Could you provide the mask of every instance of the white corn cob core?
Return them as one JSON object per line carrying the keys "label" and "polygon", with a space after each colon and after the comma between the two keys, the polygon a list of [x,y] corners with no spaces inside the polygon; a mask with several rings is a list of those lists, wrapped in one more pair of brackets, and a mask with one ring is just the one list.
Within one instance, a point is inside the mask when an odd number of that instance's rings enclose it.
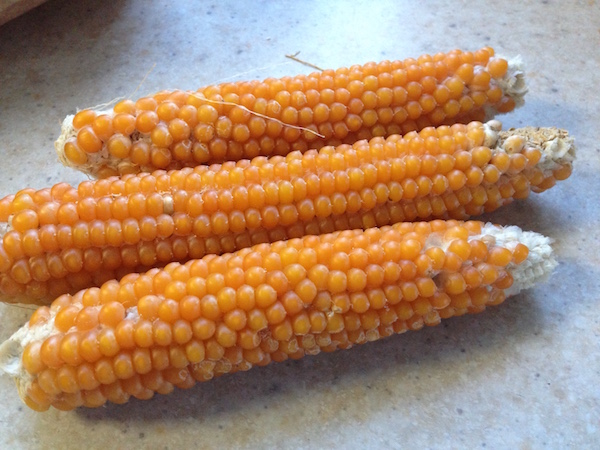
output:
{"label": "white corn cob core", "polygon": [[[518,294],[521,290],[529,288],[539,282],[545,281],[557,265],[552,253],[551,242],[550,238],[534,232],[522,230],[515,226],[502,227],[488,223],[483,226],[481,234],[470,236],[469,240],[480,239],[489,246],[498,245],[513,250],[517,244],[521,243],[527,246],[529,250],[526,260],[518,265],[511,263],[505,268],[512,276],[514,281],[512,286],[504,291],[507,297]],[[15,378],[20,393],[25,394],[33,378],[22,366],[22,357],[24,349],[30,342],[46,339],[57,332],[54,326],[56,311],[52,311],[51,316],[47,322],[41,325],[37,325],[32,328],[27,324],[22,327],[0,346],[0,371]],[[450,243],[440,242],[440,236],[435,233],[425,245],[445,247]],[[132,307],[127,310],[126,317],[131,318],[138,316],[137,307]],[[433,272],[433,276],[438,274]]]}
{"label": "white corn cob core", "polygon": [[506,58],[508,62],[508,68],[506,73],[502,78],[498,80],[498,84],[504,93],[515,101],[515,106],[520,108],[524,103],[524,95],[528,92],[528,88],[526,82],[523,64],[522,60],[520,56],[515,57],[510,59]]}

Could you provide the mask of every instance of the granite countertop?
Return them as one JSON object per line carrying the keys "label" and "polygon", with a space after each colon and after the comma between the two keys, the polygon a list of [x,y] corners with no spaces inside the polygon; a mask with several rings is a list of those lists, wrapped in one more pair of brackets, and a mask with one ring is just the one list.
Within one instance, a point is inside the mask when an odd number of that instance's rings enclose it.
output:
{"label": "granite countertop", "polygon": [[[597,138],[600,109],[596,90],[600,84],[600,5],[594,1],[431,1],[425,6],[409,1],[248,2],[226,1],[180,2],[131,0],[110,2],[52,0],[0,27],[0,197],[26,187],[42,188],[63,181],[77,183],[86,177],[59,164],[53,148],[63,117],[81,107],[101,104],[119,96],[138,96],[166,88],[194,89],[209,83],[307,73],[313,70],[284,57],[299,50],[301,58],[322,67],[336,67],[373,60],[399,59],[458,48],[473,50],[490,44],[502,55],[522,55],[531,87],[523,107],[501,118],[505,126],[556,126],[568,129],[576,139],[579,154],[572,177],[551,190],[516,203],[486,218],[500,224],[513,224],[554,237],[559,266],[549,281],[481,314],[451,319],[441,325],[339,352],[280,363],[229,376],[146,402],[137,401],[90,410],[34,412],[20,402],[12,380],[0,376],[0,449],[97,448],[441,448],[594,448],[600,441],[600,263],[600,203],[588,194],[599,190],[600,148]],[[0,304],[0,342],[28,319],[32,309]]]}

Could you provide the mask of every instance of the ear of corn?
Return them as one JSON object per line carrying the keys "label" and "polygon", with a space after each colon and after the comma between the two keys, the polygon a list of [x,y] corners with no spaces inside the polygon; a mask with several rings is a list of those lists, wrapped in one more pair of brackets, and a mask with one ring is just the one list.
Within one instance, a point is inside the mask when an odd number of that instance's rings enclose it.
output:
{"label": "ear of corn", "polygon": [[220,256],[209,256],[180,265],[176,263],[141,274],[134,274],[95,288],[57,298],[50,307],[39,307],[28,323],[0,347],[0,369],[16,378],[19,392],[26,404],[39,411],[51,407],[70,409],[80,406],[97,407],[108,401],[121,404],[130,398],[149,399],[156,392],[166,394],[176,387],[188,388],[200,381],[277,361],[346,348],[409,330],[416,330],[452,316],[479,312],[544,279],[555,266],[548,238],[513,227],[504,228],[478,222],[436,221],[400,224],[365,231],[355,230],[264,244]]}
{"label": "ear of corn", "polygon": [[445,218],[463,219],[495,209],[516,199],[525,198],[531,190],[541,192],[570,175],[574,151],[572,139],[562,130],[529,128],[501,131],[498,121],[424,129],[401,136],[360,141],[354,144],[264,158],[150,174],[131,175],[81,183],[77,188],[62,183],[49,189],[21,191],[0,201],[0,220],[6,222],[0,254],[0,294],[4,301],[39,303],[134,272],[211,253],[231,252],[258,243],[354,228],[364,228],[420,219]]}
{"label": "ear of corn", "polygon": [[303,151],[380,136],[402,134],[430,126],[490,118],[495,114],[508,112],[521,103],[526,89],[519,61],[510,62],[495,56],[492,48],[484,48],[474,52],[455,51],[400,61],[372,63],[294,77],[228,83],[204,87],[196,92],[165,91],[135,101],[123,100],[108,111],[86,109],[66,118],[56,148],[61,162],[97,177],[190,166],[250,158],[260,155],[284,155],[295,150]]}

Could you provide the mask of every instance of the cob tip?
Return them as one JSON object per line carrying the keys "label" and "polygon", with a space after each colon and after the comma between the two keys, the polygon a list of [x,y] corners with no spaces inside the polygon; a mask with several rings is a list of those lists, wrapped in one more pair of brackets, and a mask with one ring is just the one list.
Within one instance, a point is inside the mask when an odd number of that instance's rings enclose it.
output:
{"label": "cob tip", "polygon": [[24,369],[22,361],[23,352],[26,346],[31,342],[45,338],[55,333],[54,320],[42,325],[30,328],[28,323],[24,325],[18,330],[7,340],[0,345],[0,375],[5,374],[12,377],[15,381],[20,398],[25,398],[28,389],[34,377]]}
{"label": "cob tip", "polygon": [[518,55],[512,58],[506,58],[508,62],[508,68],[505,75],[499,80],[500,87],[505,94],[514,100],[516,107],[522,106],[524,102],[524,97],[528,90],[525,76],[524,65],[521,57]]}
{"label": "cob tip", "polygon": [[555,170],[563,166],[572,164],[576,157],[576,147],[573,139],[566,130],[553,127],[524,127],[522,128],[510,129],[499,133],[499,146],[503,148],[508,153],[519,151],[518,147],[514,149],[514,144],[517,139],[512,136],[518,136],[519,141],[524,140],[523,147],[528,147],[539,148],[542,153],[542,158],[537,165],[543,172],[547,172]]}
{"label": "cob tip", "polygon": [[505,291],[507,297],[517,295],[523,290],[530,288],[539,283],[543,283],[547,280],[558,264],[553,254],[551,239],[538,233],[531,231],[525,231],[516,226],[499,227],[487,222],[483,227],[480,236],[475,236],[471,239],[481,239],[485,240],[491,237],[495,239],[495,244],[512,250],[520,243],[525,245],[529,250],[528,256],[522,263],[517,265],[513,263],[509,264],[507,271],[513,276],[513,285]]}
{"label": "cob tip", "polygon": [[[69,139],[76,138],[78,130],[73,125],[74,114],[66,116],[61,125],[61,132],[54,144],[55,149],[60,163],[66,167],[70,167],[75,168],[95,178],[97,177],[96,169],[100,167],[110,158],[110,154],[106,150],[98,152],[94,154],[88,154],[86,163],[82,164],[77,164],[71,161],[67,156],[65,150],[65,145]],[[105,110],[103,111],[97,111],[98,114],[113,114],[113,110]]]}
{"label": "cob tip", "polygon": [[576,148],[574,140],[566,130],[553,127],[524,127],[502,130],[502,123],[497,120],[491,120],[483,124],[485,136],[484,145],[499,152],[504,152],[508,154],[519,153],[528,148],[538,149],[541,153],[541,158],[535,165],[547,176],[557,169],[572,165],[576,158]]}

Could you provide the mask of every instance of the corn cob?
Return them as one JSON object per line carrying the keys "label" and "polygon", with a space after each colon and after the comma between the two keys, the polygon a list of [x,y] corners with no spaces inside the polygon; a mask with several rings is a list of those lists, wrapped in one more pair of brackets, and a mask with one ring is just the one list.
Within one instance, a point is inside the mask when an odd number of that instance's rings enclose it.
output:
{"label": "corn cob", "polygon": [[0,220],[6,222],[0,254],[0,293],[4,301],[44,303],[66,292],[71,293],[132,272],[214,253],[229,252],[258,243],[352,228],[363,228],[419,219],[444,218],[462,219],[493,210],[517,198],[525,198],[530,190],[541,192],[570,174],[574,151],[572,140],[562,131],[554,129],[522,129],[503,131],[497,121],[425,129],[402,136],[359,141],[352,146],[324,147],[319,151],[293,152],[285,157],[264,158],[150,174],[141,174],[84,182],[76,188],[63,183],[41,191],[27,190],[0,200]]}
{"label": "corn cob", "polygon": [[379,136],[402,134],[430,126],[489,119],[496,113],[508,112],[521,103],[526,89],[519,61],[509,64],[505,59],[494,57],[494,49],[484,48],[475,52],[455,51],[401,61],[374,63],[307,75],[209,86],[195,92],[165,91],[135,101],[123,100],[108,111],[83,110],[65,119],[56,147],[60,160],[66,165],[75,167],[94,177],[100,177],[160,169],[172,169],[233,160],[247,159],[260,155],[283,155],[295,150],[304,151]]}
{"label": "corn cob", "polygon": [[26,324],[0,347],[0,369],[16,378],[20,395],[31,408],[42,411],[52,406],[67,410],[80,406],[97,407],[107,402],[124,403],[131,397],[148,400],[155,392],[167,394],[175,387],[188,388],[198,382],[278,361],[340,349],[435,324],[450,316],[480,312],[546,277],[555,266],[548,238],[513,227],[504,228],[479,222],[434,221],[399,224],[389,227],[347,231],[264,244],[220,256],[213,255],[181,265],[176,262],[144,274],[132,274],[103,286],[60,297],[49,307],[40,307]]}

